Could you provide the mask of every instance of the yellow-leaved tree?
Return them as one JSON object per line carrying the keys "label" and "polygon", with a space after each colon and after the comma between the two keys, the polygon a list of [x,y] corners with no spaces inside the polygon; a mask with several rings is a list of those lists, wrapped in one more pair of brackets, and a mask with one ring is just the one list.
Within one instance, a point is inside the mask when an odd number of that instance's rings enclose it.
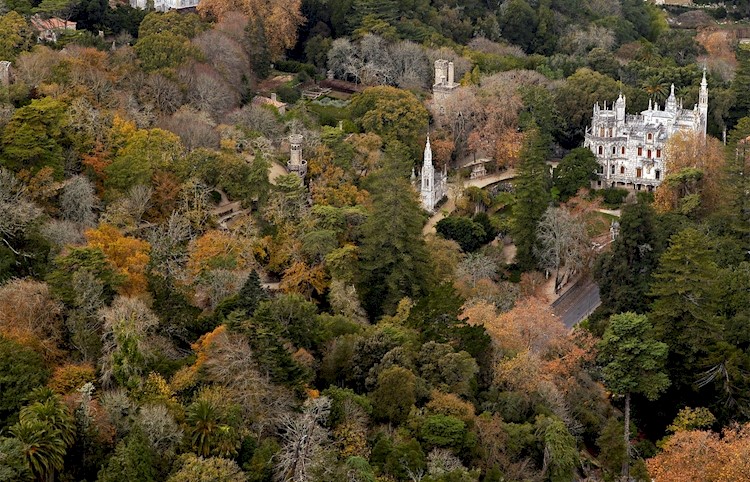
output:
{"label": "yellow-leaved tree", "polygon": [[665,161],[666,177],[655,193],[655,204],[657,209],[663,212],[676,211],[687,215],[697,213],[714,211],[722,205],[724,198],[722,188],[725,170],[725,158],[723,146],[717,139],[710,137],[704,138],[701,133],[679,131],[668,140],[665,149]]}

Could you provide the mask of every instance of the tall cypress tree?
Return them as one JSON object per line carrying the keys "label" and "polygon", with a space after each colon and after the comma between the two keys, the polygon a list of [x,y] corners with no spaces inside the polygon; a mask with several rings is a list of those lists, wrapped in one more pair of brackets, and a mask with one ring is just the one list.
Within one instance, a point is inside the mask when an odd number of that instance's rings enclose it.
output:
{"label": "tall cypress tree", "polygon": [[397,168],[389,166],[371,176],[372,212],[362,228],[363,239],[360,247],[359,286],[364,306],[371,318],[376,318],[385,313],[393,312],[399,300],[404,297],[418,297],[426,291],[430,277],[430,259],[422,233],[425,220],[413,189],[406,179],[395,174]]}
{"label": "tall cypress tree", "polygon": [[750,115],[750,47],[740,45],[737,50],[738,67],[732,82],[731,90],[735,95],[735,102],[729,113],[729,121],[732,126],[737,123],[739,119]]}
{"label": "tall cypress tree", "polygon": [[537,260],[534,254],[534,249],[538,242],[536,234],[538,224],[550,202],[550,175],[546,160],[549,153],[549,141],[547,136],[541,135],[534,124],[527,133],[521,153],[521,160],[518,170],[516,185],[516,203],[513,210],[514,222],[512,233],[515,244],[517,248],[516,261],[523,270],[530,270],[536,268]]}

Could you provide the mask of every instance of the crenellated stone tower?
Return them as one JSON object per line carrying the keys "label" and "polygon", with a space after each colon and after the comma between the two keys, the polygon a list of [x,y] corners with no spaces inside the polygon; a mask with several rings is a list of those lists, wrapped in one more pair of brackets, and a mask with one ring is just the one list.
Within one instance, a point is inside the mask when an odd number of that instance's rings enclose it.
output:
{"label": "crenellated stone tower", "polygon": [[432,89],[433,93],[433,101],[442,108],[442,103],[452,95],[460,85],[455,82],[455,72],[453,62],[443,59],[435,60],[435,77],[434,84]]}
{"label": "crenellated stone tower", "polygon": [[287,171],[290,173],[297,173],[301,178],[305,177],[307,170],[307,161],[303,159],[302,152],[302,148],[303,136],[299,134],[293,134],[289,136],[290,146],[290,159],[287,163]]}

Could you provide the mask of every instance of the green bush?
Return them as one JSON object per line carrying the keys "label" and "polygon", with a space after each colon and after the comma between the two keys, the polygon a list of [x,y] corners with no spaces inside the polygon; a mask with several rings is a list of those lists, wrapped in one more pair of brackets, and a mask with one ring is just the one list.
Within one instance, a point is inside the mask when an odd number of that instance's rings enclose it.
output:
{"label": "green bush", "polygon": [[300,73],[303,72],[310,77],[314,77],[316,73],[316,68],[313,64],[304,63],[292,60],[283,60],[275,62],[275,66],[277,70],[284,72]]}
{"label": "green bush", "polygon": [[279,96],[282,101],[289,104],[293,104],[297,102],[301,97],[301,92],[296,88],[286,85],[280,85],[276,90],[276,92]]}
{"label": "green bush", "polygon": [[616,208],[620,206],[630,191],[620,188],[608,188],[600,191],[599,190],[599,194],[602,198],[604,203],[607,207]]}
{"label": "green bush", "polygon": [[453,416],[439,415],[434,415],[426,418],[420,430],[420,436],[426,447],[439,447],[461,449],[466,435],[466,426],[464,422]]}

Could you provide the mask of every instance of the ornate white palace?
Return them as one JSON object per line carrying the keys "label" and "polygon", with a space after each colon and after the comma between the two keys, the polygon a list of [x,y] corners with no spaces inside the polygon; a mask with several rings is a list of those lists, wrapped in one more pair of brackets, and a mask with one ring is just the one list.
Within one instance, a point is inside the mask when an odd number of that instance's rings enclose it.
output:
{"label": "ornate white palace", "polygon": [[424,209],[431,213],[435,211],[435,207],[447,194],[447,173],[445,169],[441,172],[435,170],[432,161],[432,152],[428,135],[424,152],[423,163],[421,170],[420,181],[421,185],[420,192],[421,203]]}
{"label": "ornate white palace", "polygon": [[626,115],[626,98],[621,94],[610,110],[605,101],[603,109],[598,104],[594,105],[592,123],[585,133],[584,147],[591,149],[600,164],[599,179],[593,182],[594,187],[622,187],[635,190],[650,190],[659,185],[665,176],[665,146],[669,138],[676,132],[682,130],[697,132],[705,136],[708,106],[708,93],[706,76],[704,71],[699,94],[699,102],[691,109],[683,109],[682,100],[676,100],[673,84],[663,109],[649,101],[649,108],[637,115]]}

